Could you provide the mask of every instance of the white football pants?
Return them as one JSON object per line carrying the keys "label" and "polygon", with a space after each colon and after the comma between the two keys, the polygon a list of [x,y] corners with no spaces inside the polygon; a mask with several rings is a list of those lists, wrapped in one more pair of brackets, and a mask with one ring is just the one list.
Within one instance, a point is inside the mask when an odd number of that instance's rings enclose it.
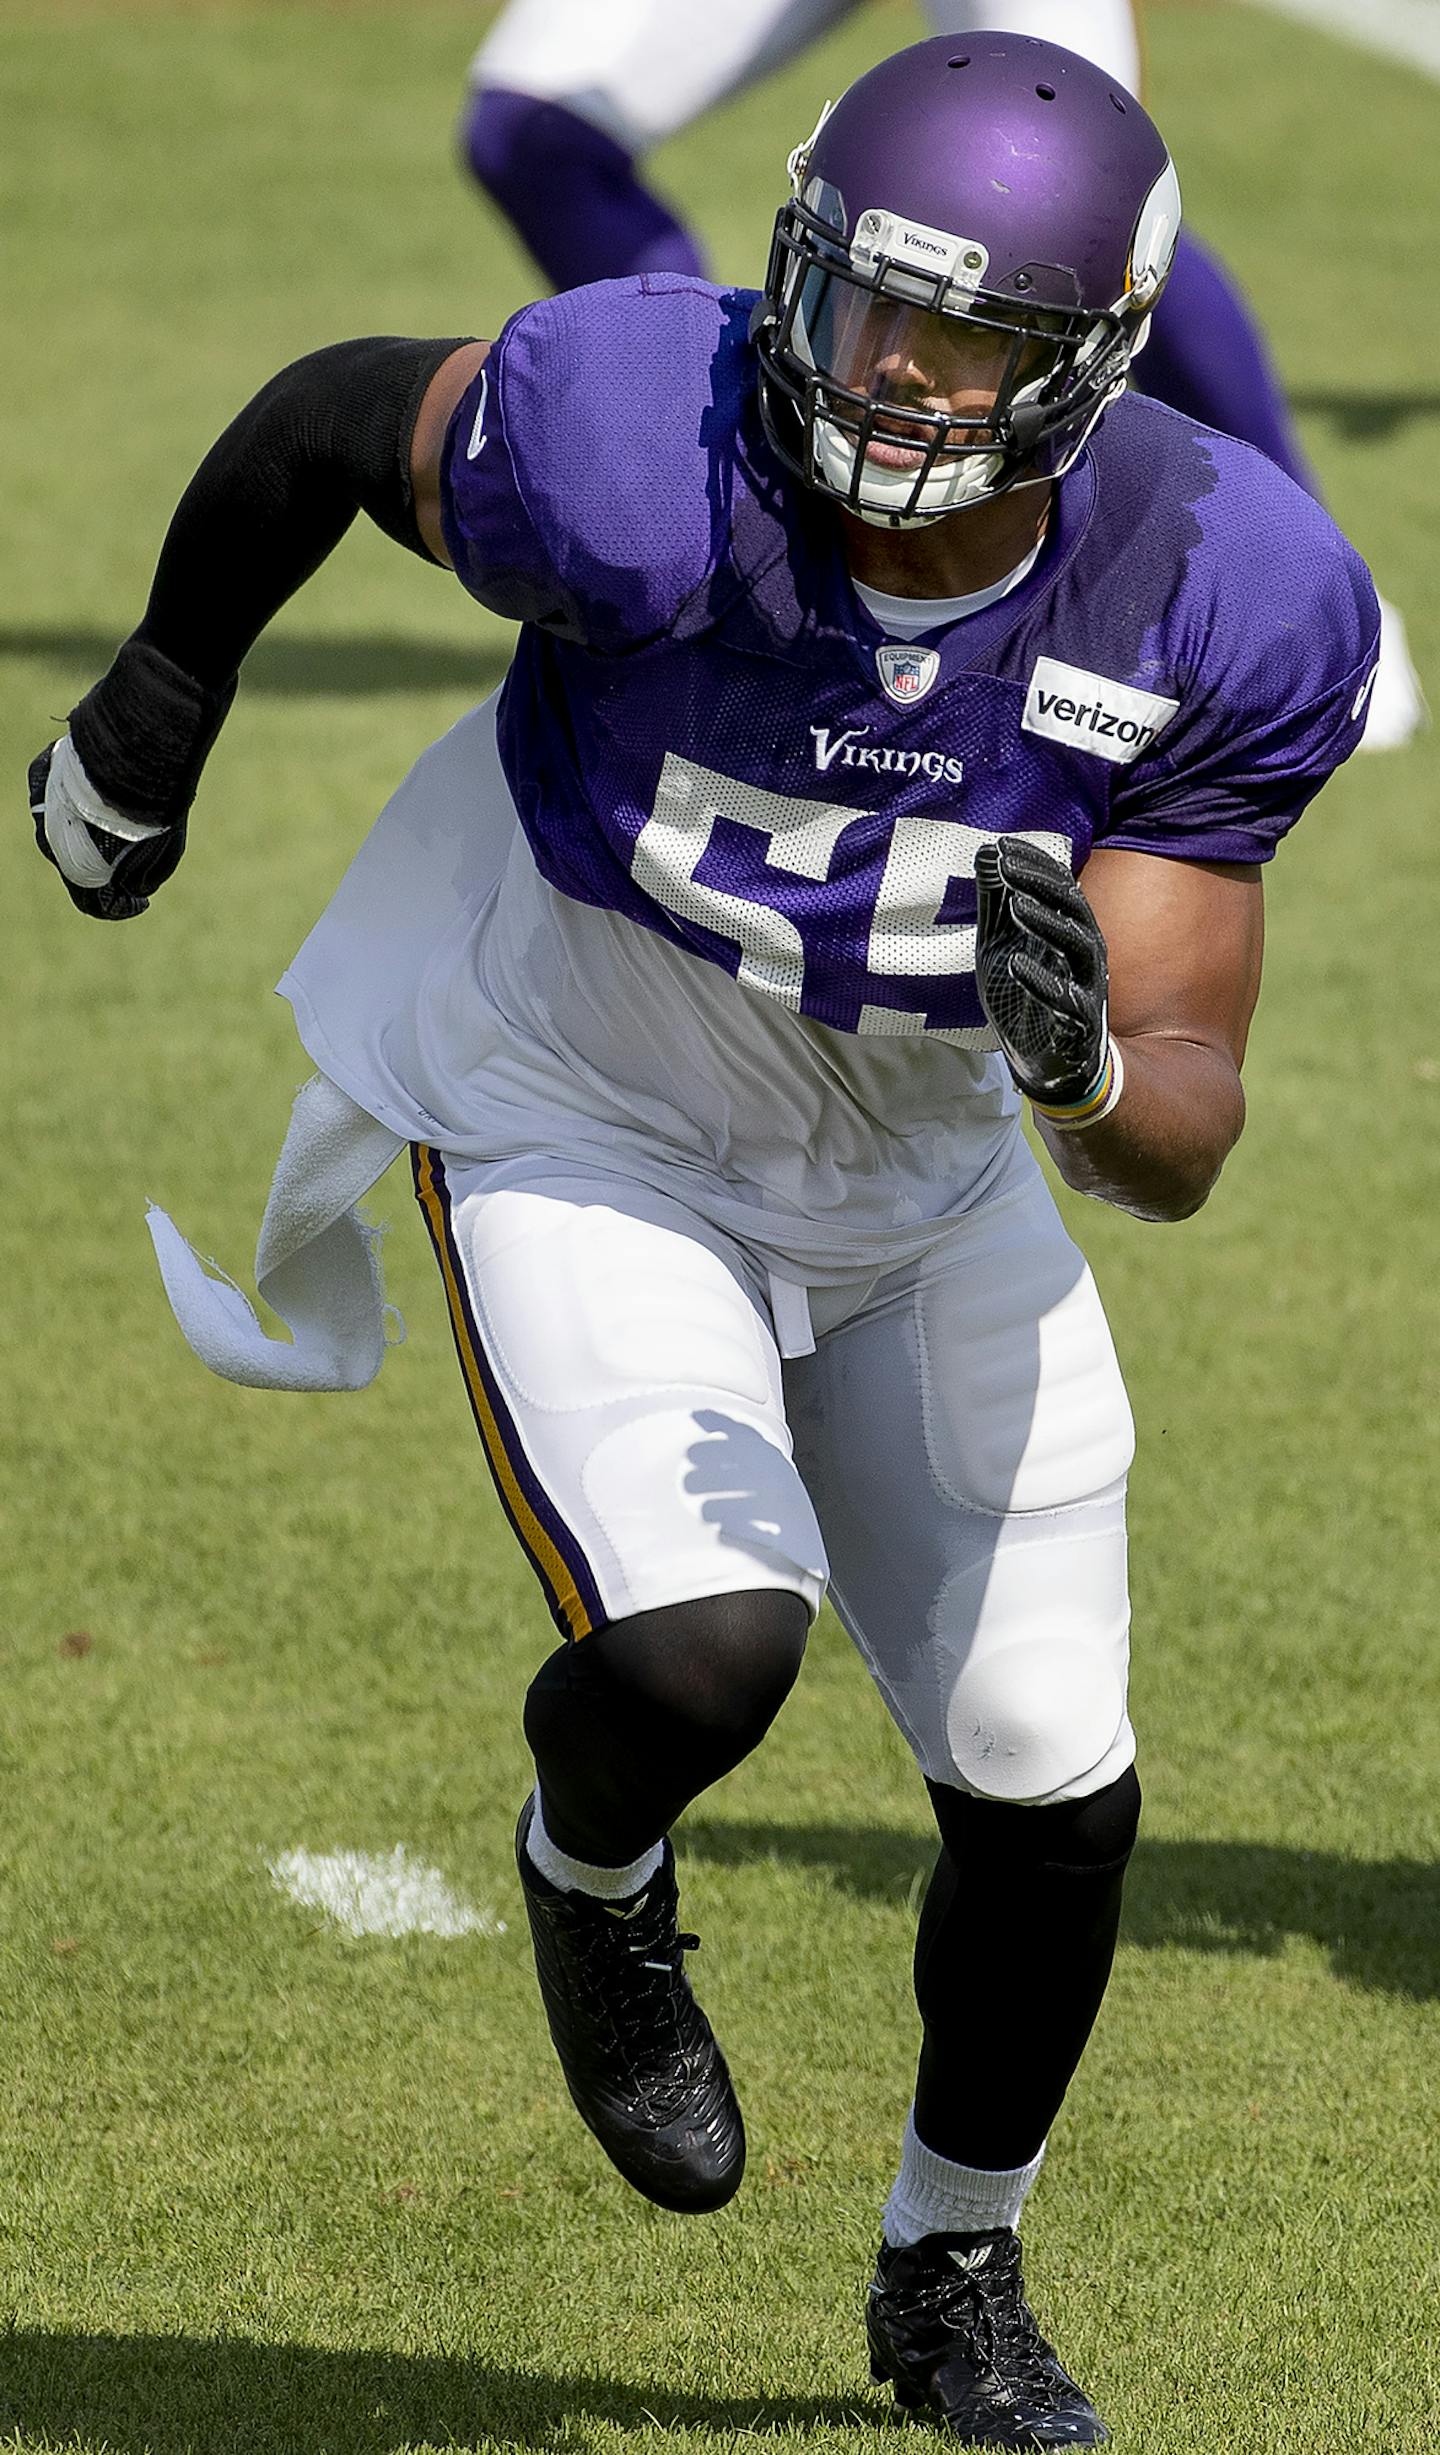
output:
{"label": "white football pants", "polygon": [[[475,85],[499,87],[562,103],[634,154],[642,154],[720,102],[783,64],[852,11],[855,0],[697,0],[509,0],[475,57],[470,74]],[[925,14],[937,34],[1003,30],[1036,36],[1085,55],[1138,93],[1142,70],[1133,0],[924,0]]]}
{"label": "white football pants", "polygon": [[540,1158],[476,1165],[417,1148],[416,1186],[444,1278],[458,1352],[496,1487],[564,1632],[581,1641],[608,1621],[678,1602],[760,1587],[796,1592],[814,1614],[826,1588],[926,1777],[988,1797],[1037,1804],[1086,1795],[1114,1781],[1135,1754],[1125,1701],[1128,1645],[1124,1488],[1134,1437],[1118,1365],[1090,1271],[1064,1230],[1038,1169],[971,1215],[921,1264],[851,1288],[776,1291],[739,1247],[663,1193]]}

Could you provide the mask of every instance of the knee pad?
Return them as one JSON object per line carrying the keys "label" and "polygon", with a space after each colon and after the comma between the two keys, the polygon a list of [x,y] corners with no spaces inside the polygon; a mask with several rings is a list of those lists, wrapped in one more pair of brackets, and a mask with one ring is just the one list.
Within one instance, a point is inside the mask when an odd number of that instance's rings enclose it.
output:
{"label": "knee pad", "polygon": [[1006,1643],[961,1668],[946,1707],[945,1732],[957,1782],[981,1797],[1035,1805],[1102,1789],[1133,1758],[1134,1744],[1126,1710],[1122,1655],[1072,1638],[1043,1636]]}

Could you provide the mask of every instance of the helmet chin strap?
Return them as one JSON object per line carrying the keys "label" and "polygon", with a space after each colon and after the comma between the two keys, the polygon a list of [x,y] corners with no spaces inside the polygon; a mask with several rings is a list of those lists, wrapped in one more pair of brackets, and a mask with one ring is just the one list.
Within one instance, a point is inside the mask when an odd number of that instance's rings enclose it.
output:
{"label": "helmet chin strap", "polygon": [[846,509],[863,524],[888,531],[907,531],[933,525],[952,514],[942,511],[920,512],[908,514],[883,511],[869,507],[862,501],[855,503],[847,503]]}

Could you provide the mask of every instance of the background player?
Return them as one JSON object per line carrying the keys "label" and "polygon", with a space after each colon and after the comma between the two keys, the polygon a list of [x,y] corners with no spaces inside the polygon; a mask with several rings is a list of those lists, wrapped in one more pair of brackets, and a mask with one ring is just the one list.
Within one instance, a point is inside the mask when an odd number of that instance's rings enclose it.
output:
{"label": "background player", "polygon": [[[461,136],[462,157],[557,289],[648,270],[705,271],[699,239],[637,174],[637,161],[708,109],[775,69],[851,11],[858,0],[732,0],[724,8],[688,0],[509,0],[475,57]],[[1133,379],[1140,390],[1261,449],[1320,502],[1324,494],[1289,411],[1256,321],[1226,268],[1186,230]],[[1002,28],[1055,42],[1092,60],[1139,95],[1143,56],[1133,0],[921,0],[936,33]],[[1371,751],[1401,747],[1425,719],[1425,707],[1398,610],[1382,598],[1382,658],[1363,743]]]}
{"label": "background player", "polygon": [[[1131,1427],[1098,1301],[1016,1131],[1020,1086],[1070,1183],[1146,1218],[1182,1218],[1204,1200],[1243,1121],[1239,1066],[1259,978],[1261,865],[1360,731],[1378,625],[1366,575],[1323,514],[1258,458],[1123,394],[1130,352],[1169,270],[1179,201],[1166,151],[1142,111],[1075,57],[1001,36],[977,43],[960,81],[944,41],[883,63],[799,152],[763,302],[684,279],[568,295],[516,317],[496,344],[353,342],[284,370],[216,445],[176,512],[143,624],[33,775],[40,839],[82,910],[129,918],[179,860],[187,805],[252,639],[364,509],[523,627],[502,704],[461,721],[402,788],[287,978],[306,1044],[339,1087],[326,1113],[325,1167],[348,1108],[384,1163],[406,1136],[496,1480],[566,1633],[526,1705],[540,1781],[518,1836],[542,1990],[571,2093],[621,2171],[667,2207],[715,2207],[739,2184],[745,2137],[722,2058],[684,1980],[667,1826],[760,1738],[793,1679],[824,1578],[925,1774],[944,1846],[923,1916],[916,1972],[925,2043],[869,2312],[874,2370],[965,2438],[1015,2446],[1098,2443],[1103,2430],[1025,2306],[1015,2223],[1105,1986],[1138,1802],[1125,1691],[1124,1483]],[[1265,578],[1291,574],[1281,620]]]}

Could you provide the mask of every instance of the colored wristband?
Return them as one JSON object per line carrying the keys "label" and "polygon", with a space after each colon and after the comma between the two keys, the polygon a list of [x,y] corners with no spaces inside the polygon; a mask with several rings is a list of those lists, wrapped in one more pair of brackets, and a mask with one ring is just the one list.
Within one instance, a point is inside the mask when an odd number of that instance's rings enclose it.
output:
{"label": "colored wristband", "polygon": [[1032,1099],[1032,1107],[1038,1116],[1062,1132],[1083,1130],[1111,1114],[1120,1100],[1124,1086],[1124,1067],[1120,1049],[1113,1039],[1107,1039],[1105,1056],[1099,1073],[1088,1091],[1076,1103],[1050,1104]]}

